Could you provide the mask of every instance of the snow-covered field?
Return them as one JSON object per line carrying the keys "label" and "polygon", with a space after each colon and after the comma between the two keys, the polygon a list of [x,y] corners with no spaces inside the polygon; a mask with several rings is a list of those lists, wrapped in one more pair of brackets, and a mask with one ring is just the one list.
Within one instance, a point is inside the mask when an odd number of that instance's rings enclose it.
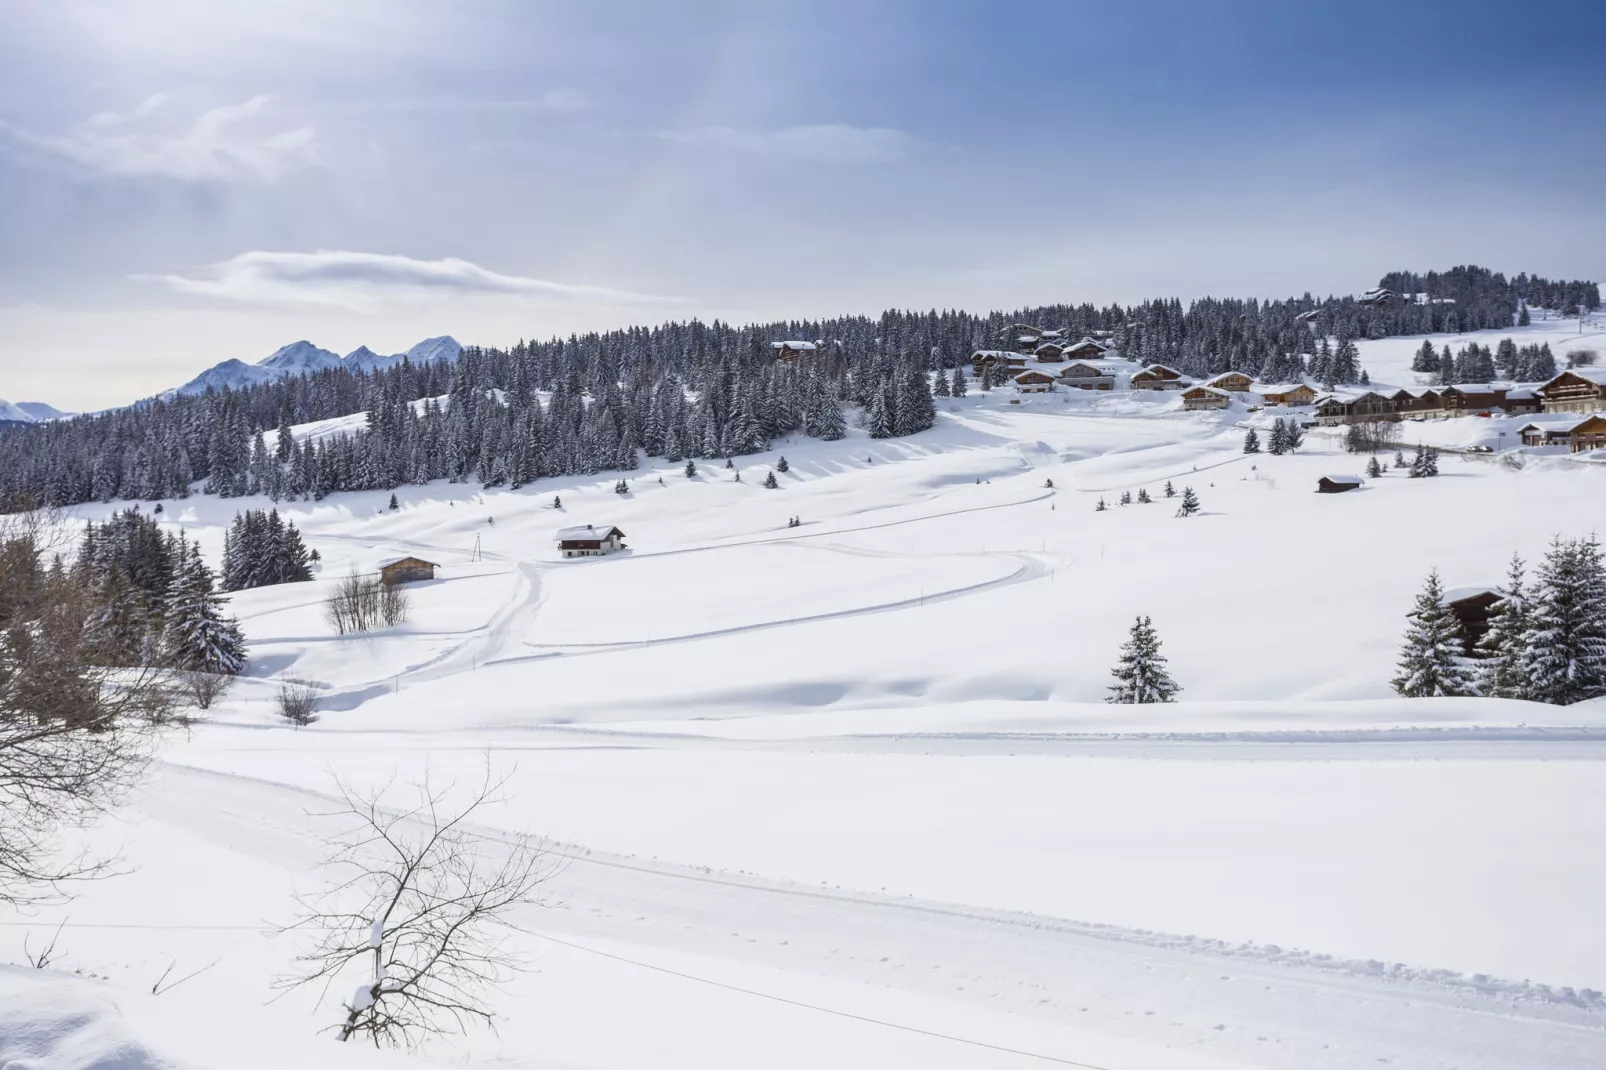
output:
{"label": "snow-covered field", "polygon": [[[317,1032],[339,1016],[305,992],[269,1002],[295,948],[269,931],[315,874],[331,830],[318,818],[338,775],[359,786],[418,776],[471,779],[485,761],[512,773],[509,800],[482,815],[485,831],[532,829],[568,859],[519,947],[534,965],[496,998],[500,1031],[433,1046],[410,1061],[541,1068],[823,1066],[1195,1068],[1580,1068],[1606,1066],[1606,703],[1563,708],[1482,700],[1398,700],[1387,685],[1411,595],[1433,566],[1451,586],[1497,583],[1513,550],[1535,559],[1553,534],[1583,535],[1606,520],[1606,466],[1544,456],[1518,472],[1477,456],[1445,456],[1438,480],[1388,474],[1350,495],[1314,495],[1317,476],[1362,471],[1325,431],[1292,456],[1242,455],[1242,412],[1180,414],[1175,399],[995,393],[942,403],[937,429],[905,440],[788,441],[728,468],[655,464],[617,496],[612,472],[499,491],[441,484],[376,494],[280,505],[324,558],[319,581],[237,594],[253,666],[210,720],[169,741],[147,787],[94,836],[123,846],[131,868],[64,907],[0,919],[0,960],[19,961],[65,918],[61,971],[0,971],[0,1066],[402,1066],[403,1055],[339,1050]],[[334,578],[404,552],[438,562],[439,578],[413,587],[410,623],[363,638],[335,638],[318,603]],[[1153,617],[1185,701],[1135,710],[1101,703],[1118,647],[1136,614]],[[606,559],[561,560],[550,537],[559,525],[617,523],[631,549]],[[166,509],[217,560],[226,523],[250,502],[194,497]],[[314,680],[323,695],[323,719],[303,730],[277,724],[271,700],[281,676]],[[1374,382],[1408,384],[1413,338],[1361,343]],[[1580,337],[1570,321],[1510,332],[1562,351]],[[1160,493],[1166,481],[1198,492],[1204,513],[1181,520]],[[150,987],[168,965],[204,974],[156,996]],[[1489,419],[1432,426],[1449,446]],[[782,453],[791,467],[773,492],[760,483]],[[123,1062],[72,1060],[122,1047]],[[1155,504],[1114,505],[1144,487]]]}

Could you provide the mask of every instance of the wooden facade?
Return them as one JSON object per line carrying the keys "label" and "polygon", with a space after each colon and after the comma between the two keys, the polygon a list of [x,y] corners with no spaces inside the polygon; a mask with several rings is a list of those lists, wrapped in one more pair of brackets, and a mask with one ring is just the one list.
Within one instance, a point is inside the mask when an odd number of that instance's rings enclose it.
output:
{"label": "wooden facade", "polygon": [[1235,393],[1250,392],[1253,381],[1252,377],[1243,373],[1235,371],[1228,371],[1220,374],[1206,381],[1203,385],[1217,389]]}
{"label": "wooden facade", "polygon": [[1606,410],[1606,369],[1574,369],[1565,371],[1538,387],[1543,412],[1576,412],[1582,414]]}
{"label": "wooden facade", "polygon": [[1267,406],[1303,406],[1313,404],[1318,394],[1312,387],[1302,383],[1296,384],[1253,384],[1250,389],[1261,396]]}
{"label": "wooden facade", "polygon": [[971,357],[974,373],[979,376],[986,368],[1001,364],[1007,371],[1017,372],[1024,370],[1027,358],[1023,355],[1009,351],[997,350],[977,350]]}
{"label": "wooden facade", "polygon": [[1358,476],[1321,476],[1318,481],[1317,493],[1341,493],[1357,489],[1363,484],[1363,479]]}
{"label": "wooden facade", "polygon": [[429,580],[433,580],[437,564],[412,556],[408,556],[380,563],[378,570],[381,581],[387,585]]}
{"label": "wooden facade", "polygon": [[1478,656],[1477,645],[1488,632],[1492,610],[1503,599],[1497,590],[1485,588],[1455,589],[1445,592],[1444,600],[1446,608],[1456,619],[1460,627],[1464,655],[1470,657]]}
{"label": "wooden facade", "polygon": [[1113,389],[1116,382],[1114,372],[1110,367],[1083,360],[1076,360],[1068,364],[1059,374],[1060,383],[1070,388],[1076,389],[1109,391]]}
{"label": "wooden facade", "polygon": [[1596,415],[1587,418],[1569,430],[1569,443],[1571,452],[1577,453],[1606,448],[1606,416]]}
{"label": "wooden facade", "polygon": [[1184,390],[1181,395],[1184,409],[1190,411],[1222,409],[1227,407],[1231,399],[1229,394],[1224,390],[1206,385],[1199,385]]}
{"label": "wooden facade", "polygon": [[1055,381],[1053,377],[1041,372],[1033,370],[1028,370],[1014,376],[1013,381],[1018,392],[1023,393],[1051,392]]}
{"label": "wooden facade", "polygon": [[1039,344],[1033,351],[1033,356],[1037,361],[1047,363],[1057,363],[1065,359],[1065,347],[1058,343],[1050,341]]}

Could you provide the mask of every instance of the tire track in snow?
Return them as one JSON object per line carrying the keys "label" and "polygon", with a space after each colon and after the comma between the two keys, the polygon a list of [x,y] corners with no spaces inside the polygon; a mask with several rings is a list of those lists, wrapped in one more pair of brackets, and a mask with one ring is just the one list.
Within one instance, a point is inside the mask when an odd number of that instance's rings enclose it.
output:
{"label": "tire track in snow", "polygon": [[1012,556],[1023,563],[1015,571],[1005,576],[939,592],[865,606],[666,637],[610,643],[580,644],[528,644],[538,648],[536,652],[487,660],[486,665],[503,665],[557,658],[609,653],[695,641],[860,616],[890,612],[966,597],[985,591],[1043,578],[1053,573],[1055,568],[1040,555],[1015,552],[996,552],[979,555],[946,555],[944,556]]}

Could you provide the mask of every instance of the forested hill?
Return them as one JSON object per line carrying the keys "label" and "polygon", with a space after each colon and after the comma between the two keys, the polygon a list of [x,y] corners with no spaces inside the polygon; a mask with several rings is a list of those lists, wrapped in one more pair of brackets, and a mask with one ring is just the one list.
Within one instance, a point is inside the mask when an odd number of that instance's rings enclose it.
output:
{"label": "forested hill", "polygon": [[[931,370],[954,368],[975,349],[1000,346],[1015,323],[1108,337],[1134,361],[1167,363],[1195,377],[1237,368],[1274,381],[1302,376],[1328,340],[1508,327],[1531,306],[1572,314],[1600,306],[1597,283],[1500,274],[1468,265],[1438,274],[1390,273],[1366,299],[1335,298],[1155,300],[1134,306],[1054,305],[990,313],[889,311],[874,319],[861,316],[743,326],[692,321],[516,344],[509,349],[468,348],[454,364],[402,364],[377,371],[337,368],[233,390],[151,400],[121,410],[16,428],[0,435],[0,509],[100,500],[183,498],[199,480],[208,494],[300,497],[447,478],[517,486],[550,475],[635,469],[641,452],[674,460],[760,453],[774,437],[798,431],[828,440],[844,434],[843,405],[862,406],[866,428],[877,438],[917,433],[934,422]],[[288,426],[367,411],[367,428],[353,435],[295,444]],[[787,338],[822,343],[795,363],[776,362],[770,344]]]}

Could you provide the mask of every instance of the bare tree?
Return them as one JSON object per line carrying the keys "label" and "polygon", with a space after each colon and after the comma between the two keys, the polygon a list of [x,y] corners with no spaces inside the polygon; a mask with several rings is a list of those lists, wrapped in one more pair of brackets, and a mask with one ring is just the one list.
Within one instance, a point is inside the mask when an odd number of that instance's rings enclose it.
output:
{"label": "bare tree", "polygon": [[299,917],[282,931],[308,933],[311,947],[297,958],[302,971],[276,982],[282,990],[318,982],[326,995],[331,985],[358,972],[362,977],[336,1031],[340,1041],[364,1036],[377,1046],[414,1047],[428,1036],[464,1031],[472,1024],[494,1024],[488,1005],[489,993],[521,967],[506,941],[518,928],[509,915],[517,908],[538,903],[537,887],[557,870],[543,842],[524,835],[488,837],[470,832],[469,821],[485,803],[499,801],[508,778],[487,770],[464,806],[448,808],[449,790],[434,789],[427,780],[413,785],[406,807],[394,810],[384,803],[392,785],[364,794],[339,781],[340,808],[327,815],[348,825],[327,865],[337,875],[330,888],[312,897],[298,897]]}
{"label": "bare tree", "polygon": [[85,629],[93,608],[90,594],[65,567],[58,552],[69,538],[58,516],[36,512],[9,516],[0,527],[0,903],[36,902],[61,895],[67,882],[105,875],[114,868],[114,859],[60,850],[61,832],[91,823],[120,798],[145,770],[153,727],[165,722],[174,702],[168,675],[159,669],[110,667],[93,664]]}
{"label": "bare tree", "polygon": [[295,726],[300,727],[312,724],[317,720],[318,690],[313,684],[303,680],[290,678],[282,681],[277,698],[278,711],[281,718]]}
{"label": "bare tree", "polygon": [[408,594],[399,585],[386,583],[376,576],[363,576],[354,569],[340,580],[325,601],[325,615],[339,635],[367,632],[377,627],[399,624],[406,620],[409,606]]}
{"label": "bare tree", "polygon": [[181,694],[194,706],[203,711],[207,710],[230,689],[236,678],[231,675],[205,672],[196,670],[179,672],[176,677],[176,682]]}

